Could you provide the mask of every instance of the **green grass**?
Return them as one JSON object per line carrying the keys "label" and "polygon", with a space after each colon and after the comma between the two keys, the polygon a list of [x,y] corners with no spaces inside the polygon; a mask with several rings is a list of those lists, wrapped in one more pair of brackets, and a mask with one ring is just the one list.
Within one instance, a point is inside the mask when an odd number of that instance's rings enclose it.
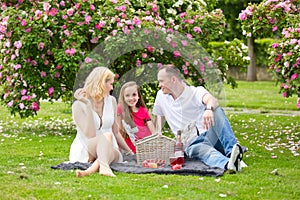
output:
{"label": "green grass", "polygon": [[225,100],[224,104],[229,107],[239,108],[237,109],[246,108],[259,109],[267,111],[270,110],[297,110],[296,103],[297,105],[297,97],[295,96],[288,98],[283,98],[282,94],[279,93],[279,86],[272,82],[265,82],[261,81],[252,83],[253,82],[242,81],[238,81],[238,88],[232,90],[229,85],[224,85],[225,96]]}
{"label": "green grass", "polygon": [[[248,166],[239,174],[225,174],[220,178],[212,177],[165,175],[159,175],[153,174],[141,175],[121,173],[116,173],[117,177],[113,178],[100,176],[96,173],[80,179],[76,178],[74,171],[53,170],[49,167],[68,160],[69,148],[75,136],[74,124],[72,122],[70,105],[59,103],[52,104],[43,102],[37,117],[26,119],[21,119],[17,117],[11,117],[4,107],[0,107],[1,112],[0,121],[0,183],[1,199],[131,199],[241,199],[300,199],[300,192],[299,188],[300,182],[299,150],[300,118],[299,112],[295,108],[295,99],[283,99],[277,92],[277,88],[270,82],[239,82],[239,88],[235,90],[226,89],[227,99],[227,106],[231,106],[235,109],[226,108],[227,115],[238,139],[241,144],[246,146],[250,149],[245,155],[244,159]],[[250,108],[261,110],[265,112],[244,112]],[[270,173],[277,168],[277,174]],[[272,112],[280,108],[282,112]],[[266,105],[272,101],[272,106]],[[259,87],[259,91],[254,90]]]}

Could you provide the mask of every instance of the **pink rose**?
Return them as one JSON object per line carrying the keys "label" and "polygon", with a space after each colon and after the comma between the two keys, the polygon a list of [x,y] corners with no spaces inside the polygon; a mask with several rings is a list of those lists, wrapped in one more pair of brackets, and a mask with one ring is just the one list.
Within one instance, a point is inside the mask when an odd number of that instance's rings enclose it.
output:
{"label": "pink rose", "polygon": [[273,45],[272,43],[272,48],[277,48],[279,46],[278,43],[274,43]]}
{"label": "pink rose", "polygon": [[182,56],[181,55],[179,51],[174,51],[173,54],[175,58]]}
{"label": "pink rose", "polygon": [[278,28],[277,26],[273,26],[272,29],[273,33],[274,32],[279,29]]}
{"label": "pink rose", "polygon": [[15,40],[14,45],[17,49],[20,49],[22,46],[22,42],[20,41],[16,41]]}
{"label": "pink rose", "polygon": [[147,54],[146,53],[142,53],[142,58],[147,58]]}
{"label": "pink rose", "polygon": [[50,87],[49,89],[48,87],[48,94],[51,98],[54,92],[54,87]]}
{"label": "pink rose", "polygon": [[80,8],[80,4],[78,2],[76,5],[75,3],[75,8],[78,10]]}
{"label": "pink rose", "polygon": [[101,29],[101,28],[100,24],[96,23],[98,24],[95,24],[95,28],[99,30]]}
{"label": "pink rose", "polygon": [[137,67],[141,66],[141,61],[139,60],[136,61],[136,65]]}
{"label": "pink rose", "polygon": [[149,53],[153,52],[153,47],[152,46],[148,46],[147,48],[148,52],[151,52]]}
{"label": "pink rose", "polygon": [[31,63],[31,65],[36,66],[37,64],[38,63],[34,60],[32,60]]}
{"label": "pink rose", "polygon": [[186,33],[186,37],[189,39],[187,40],[191,40],[193,36],[192,35],[188,33],[187,35]]}
{"label": "pink rose", "polygon": [[194,27],[193,31],[194,29],[194,32],[198,33],[202,33],[202,32],[201,28],[196,26],[197,27]]}
{"label": "pink rose", "polygon": [[58,10],[55,8],[51,8],[50,12],[48,13],[52,16],[55,16],[57,14]]}
{"label": "pink rose", "polygon": [[43,5],[44,11],[49,11],[49,10],[51,6],[49,3],[44,3]]}
{"label": "pink rose", "polygon": [[69,49],[68,49],[64,52],[68,55],[71,56],[75,54],[77,50],[73,48]]}
{"label": "pink rose", "polygon": [[13,105],[13,101],[11,101],[8,103],[7,104],[8,107],[12,107]]}
{"label": "pink rose", "polygon": [[85,21],[88,25],[92,19],[92,17],[90,16],[85,16]]}
{"label": "pink rose", "polygon": [[26,33],[30,33],[32,29],[31,27],[27,28],[25,30]]}
{"label": "pink rose", "polygon": [[21,95],[24,96],[27,92],[27,90],[26,89],[22,89],[21,91]]}
{"label": "pink rose", "polygon": [[85,58],[85,63],[90,63],[94,60],[88,57]]}
{"label": "pink rose", "polygon": [[240,13],[239,16],[240,20],[246,20],[247,18],[247,14],[244,12]]}
{"label": "pink rose", "polygon": [[205,70],[205,65],[202,63],[201,62],[199,68],[200,72],[202,72],[202,74]]}
{"label": "pink rose", "polygon": [[25,108],[25,106],[22,102],[21,104],[20,102],[19,107],[21,110]]}
{"label": "pink rose", "polygon": [[287,97],[287,92],[285,92],[287,91],[283,92],[282,96],[285,98]]}
{"label": "pink rose", "polygon": [[174,49],[177,45],[176,43],[172,41],[171,44],[171,45]]}
{"label": "pink rose", "polygon": [[136,16],[135,15],[133,20],[135,25],[140,25],[141,23],[141,19],[140,21],[139,17]]}
{"label": "pink rose", "polygon": [[39,50],[43,50],[44,48],[44,43],[42,42],[40,42],[38,48]]}
{"label": "pink rose", "polygon": [[157,12],[158,8],[157,10],[157,5],[155,3],[152,8],[153,13],[154,12]]}
{"label": "pink rose", "polygon": [[30,109],[35,110],[33,111],[38,111],[40,108],[38,103],[37,102],[33,102],[30,107]]}
{"label": "pink rose", "polygon": [[298,79],[299,75],[298,74],[294,74],[291,76],[291,80],[293,80]]}
{"label": "pink rose", "polygon": [[16,70],[21,68],[21,65],[20,64],[16,64],[14,68]]}
{"label": "pink rose", "polygon": [[26,21],[24,20],[22,20],[21,23],[22,26],[26,26]]}
{"label": "pink rose", "polygon": [[41,73],[40,71],[40,76],[42,77],[46,77],[46,72],[42,71]]}
{"label": "pink rose", "polygon": [[180,18],[184,18],[186,16],[186,12],[182,12],[184,13],[180,13],[179,16]]}
{"label": "pink rose", "polygon": [[72,9],[69,9],[67,10],[67,14],[68,16],[72,16],[74,12],[74,9],[70,8]]}

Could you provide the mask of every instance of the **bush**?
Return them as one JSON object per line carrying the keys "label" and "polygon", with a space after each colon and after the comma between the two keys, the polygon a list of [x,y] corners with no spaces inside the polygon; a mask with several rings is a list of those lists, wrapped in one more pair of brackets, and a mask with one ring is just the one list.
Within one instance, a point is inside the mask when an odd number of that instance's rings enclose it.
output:
{"label": "bush", "polygon": [[276,42],[276,40],[271,38],[263,38],[261,39],[255,39],[255,45],[256,61],[257,67],[260,67],[269,68],[270,64],[270,58],[269,60],[270,54],[269,49],[272,45],[272,44]]}
{"label": "bush", "polygon": [[[52,101],[59,99],[72,100],[72,93],[75,85],[79,87],[91,67],[102,65],[108,66],[121,78],[125,73],[148,63],[158,63],[156,67],[166,63],[173,63],[182,71],[186,78],[193,80],[197,84],[205,84],[204,79],[205,73],[198,68],[204,66],[209,70],[213,63],[222,70],[221,78],[226,80],[224,65],[218,65],[217,60],[209,57],[203,52],[203,58],[187,58],[189,53],[200,50],[190,48],[191,52],[186,51],[192,41],[201,41],[201,47],[206,48],[209,41],[218,37],[223,31],[225,24],[223,13],[220,9],[208,11],[203,0],[189,1],[182,1],[170,0],[154,1],[136,0],[130,1],[104,0],[90,1],[84,0],[20,1],[15,3],[1,3],[0,26],[0,81],[2,89],[0,92],[2,103],[8,107],[12,114],[18,114],[22,117],[28,117],[36,114],[40,107],[39,103],[41,99]],[[122,39],[131,34],[131,47],[136,44],[136,49],[128,49],[128,41]],[[156,39],[156,31],[160,31],[163,37]],[[156,43],[157,47],[147,40],[152,33],[152,42]],[[166,49],[159,46],[160,41],[164,41]],[[133,35],[137,33],[144,33],[137,37]]]}

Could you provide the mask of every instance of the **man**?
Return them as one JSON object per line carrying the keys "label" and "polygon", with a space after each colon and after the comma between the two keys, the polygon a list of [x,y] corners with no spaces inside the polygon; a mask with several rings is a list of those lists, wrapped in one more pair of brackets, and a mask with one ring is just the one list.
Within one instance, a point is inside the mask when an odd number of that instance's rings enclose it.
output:
{"label": "man", "polygon": [[[219,106],[218,100],[214,97],[202,86],[198,87],[189,86],[182,80],[180,71],[172,65],[167,65],[159,69],[158,75],[158,80],[160,89],[157,94],[153,109],[156,121],[159,115],[163,121],[166,120],[173,133],[176,135],[178,130],[183,130],[182,136],[185,147],[185,152],[189,157],[197,159],[212,167],[217,167],[234,172],[241,171],[241,162],[243,154],[243,151],[241,147],[237,142],[228,120],[223,111]],[[191,128],[193,124],[195,125],[195,128]]]}

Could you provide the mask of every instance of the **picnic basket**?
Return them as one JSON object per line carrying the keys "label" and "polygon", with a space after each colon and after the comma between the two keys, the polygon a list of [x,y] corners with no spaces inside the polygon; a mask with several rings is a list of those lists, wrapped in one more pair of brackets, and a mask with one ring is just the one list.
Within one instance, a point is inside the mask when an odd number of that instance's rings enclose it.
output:
{"label": "picnic basket", "polygon": [[136,142],[136,153],[137,163],[140,165],[144,161],[148,159],[159,159],[164,160],[165,164],[168,165],[170,164],[169,158],[173,156],[174,156],[174,148],[175,140],[161,134],[161,121],[159,117],[158,119],[158,124],[156,127],[156,134],[143,138],[143,139]]}

